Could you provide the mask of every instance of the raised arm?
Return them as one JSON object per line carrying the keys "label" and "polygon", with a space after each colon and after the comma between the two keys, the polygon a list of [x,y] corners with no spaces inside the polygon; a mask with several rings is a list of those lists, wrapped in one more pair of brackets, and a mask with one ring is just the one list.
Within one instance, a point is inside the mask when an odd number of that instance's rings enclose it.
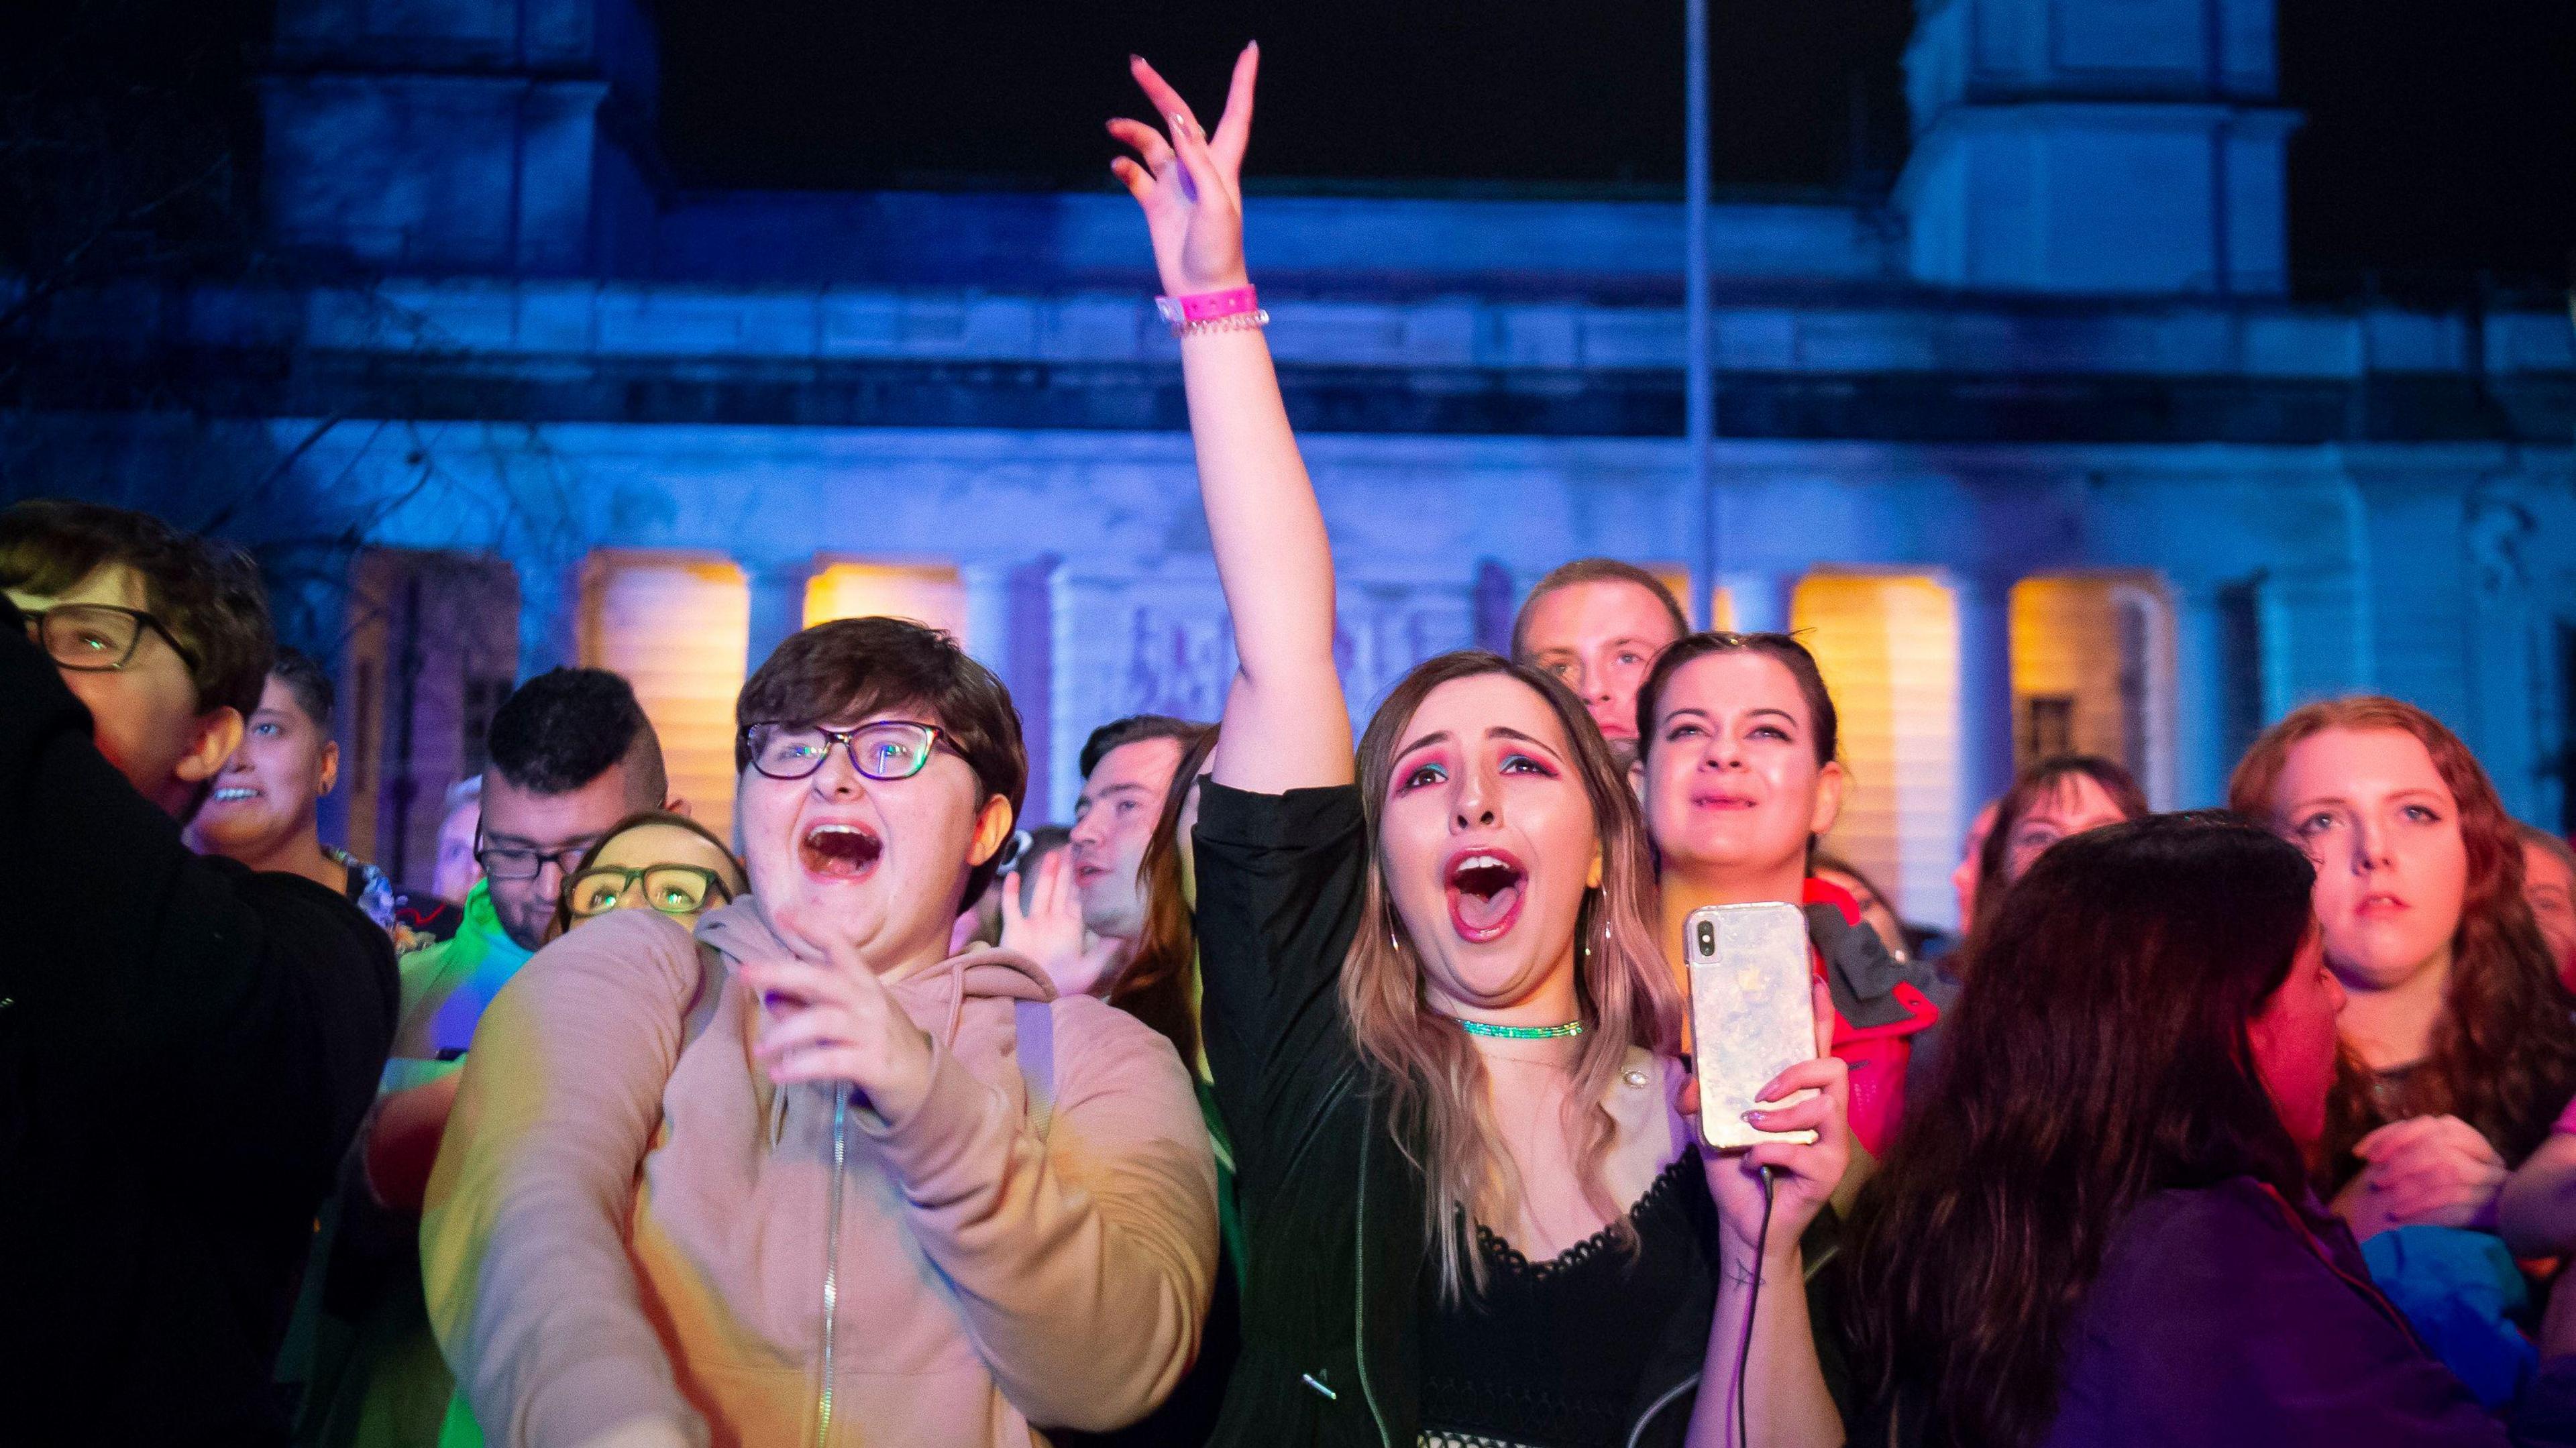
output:
{"label": "raised arm", "polygon": [[[1334,584],[1329,545],[1317,500],[1292,434],[1263,332],[1249,329],[1204,332],[1181,339],[1181,356],[1204,506],[1240,663],[1225,708],[1213,777],[1227,786],[1260,793],[1348,783],[1354,775],[1347,706],[1333,660]],[[1108,123],[1112,135],[1137,153],[1111,163],[1146,215],[1163,289],[1176,297],[1246,286],[1239,177],[1253,110],[1258,46],[1247,46],[1236,64],[1225,110],[1213,135],[1206,133],[1185,101],[1140,57],[1130,67],[1169,132],[1125,118]]]}

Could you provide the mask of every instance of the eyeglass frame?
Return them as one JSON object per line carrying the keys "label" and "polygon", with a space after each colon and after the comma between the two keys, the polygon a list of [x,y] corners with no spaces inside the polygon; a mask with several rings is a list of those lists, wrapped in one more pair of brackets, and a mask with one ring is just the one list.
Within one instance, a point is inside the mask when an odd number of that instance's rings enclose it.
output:
{"label": "eyeglass frame", "polygon": [[[640,882],[651,873],[674,870],[703,878],[707,887],[698,904],[683,910],[671,910],[648,901],[647,907],[667,915],[680,915],[708,909],[708,895],[721,895],[716,904],[728,904],[734,899],[734,892],[718,872],[704,867],[671,862],[632,868],[595,864],[566,874],[560,892],[563,911],[569,919],[590,919],[622,907],[625,888]],[[624,881],[619,890],[618,902],[596,911],[584,912],[574,907],[573,896],[578,883],[585,878],[612,874],[622,876]]]}
{"label": "eyeglass frame", "polygon": [[[809,779],[821,771],[837,744],[860,776],[876,782],[896,782],[917,776],[928,764],[931,754],[943,748],[954,755],[959,751],[945,743],[949,732],[940,726],[906,719],[873,719],[847,730],[834,730],[815,724],[781,720],[760,721],[743,726],[736,737],[750,768],[764,778],[789,782]],[[923,731],[928,743],[913,768],[900,775],[878,775],[861,763],[855,747],[856,737],[865,730],[896,726]],[[800,774],[782,776],[760,766],[761,751],[752,738],[755,730],[782,728],[814,732],[824,737],[826,747],[818,753],[814,767]]]}
{"label": "eyeglass frame", "polygon": [[[193,650],[179,641],[166,623],[152,612],[120,605],[90,602],[56,603],[51,607],[39,610],[21,610],[31,638],[56,667],[75,672],[119,672],[130,666],[139,648],[146,627],[161,636],[191,674],[202,666]],[[95,610],[129,617],[137,623],[136,631],[123,656],[111,664],[83,664],[67,662],[55,656],[44,641],[44,621],[53,615],[71,609]]]}
{"label": "eyeglass frame", "polygon": [[536,868],[527,875],[503,875],[494,870],[486,859],[483,826],[478,818],[473,847],[472,856],[488,878],[513,882],[540,878],[547,864],[553,864],[567,883],[573,876],[582,858],[609,836],[605,831],[550,851],[530,850],[537,858]]}

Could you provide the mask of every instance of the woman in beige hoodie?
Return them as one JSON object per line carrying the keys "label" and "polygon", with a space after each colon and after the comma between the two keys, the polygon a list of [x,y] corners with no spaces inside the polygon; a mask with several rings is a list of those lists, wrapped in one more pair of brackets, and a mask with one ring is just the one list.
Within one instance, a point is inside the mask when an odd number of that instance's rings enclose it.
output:
{"label": "woman in beige hoodie", "polygon": [[988,879],[1025,785],[1025,756],[1007,691],[944,635],[891,619],[817,625],[782,644],[740,694],[738,827],[753,893],[686,930],[651,911],[591,921],[540,952],[483,1016],[430,1190],[423,1234],[427,1295],[440,1343],[490,1440],[512,1445],[1042,1444],[1046,1428],[1104,1430],[1138,1419],[1168,1393],[1194,1358],[1217,1255],[1213,1158],[1185,1070],[1163,1037],[1095,999],[1058,999],[1034,964],[998,949],[947,957],[951,921]]}

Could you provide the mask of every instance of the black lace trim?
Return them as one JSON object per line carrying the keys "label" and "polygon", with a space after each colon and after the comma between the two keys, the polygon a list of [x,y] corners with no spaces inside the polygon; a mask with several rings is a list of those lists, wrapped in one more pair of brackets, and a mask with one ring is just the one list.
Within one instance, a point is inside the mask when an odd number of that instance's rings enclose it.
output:
{"label": "black lace trim", "polygon": [[[1619,1222],[1607,1226],[1546,1261],[1534,1263],[1505,1239],[1481,1222],[1476,1224],[1477,1247],[1489,1270],[1519,1280],[1543,1282],[1576,1270],[1613,1249]],[[1632,1205],[1622,1220],[1632,1224],[1641,1223],[1679,1191],[1684,1171],[1697,1169],[1697,1154],[1686,1150],[1664,1169]]]}

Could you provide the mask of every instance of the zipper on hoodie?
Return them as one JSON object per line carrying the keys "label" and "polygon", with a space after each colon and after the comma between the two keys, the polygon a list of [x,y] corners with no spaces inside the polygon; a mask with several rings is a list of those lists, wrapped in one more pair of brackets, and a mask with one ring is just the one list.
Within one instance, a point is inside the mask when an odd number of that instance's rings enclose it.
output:
{"label": "zipper on hoodie", "polygon": [[835,1089],[831,1123],[831,1148],[832,1176],[827,1193],[820,1355],[820,1376],[814,1419],[814,1448],[827,1448],[833,1411],[837,1293],[837,1256],[846,1176],[848,1088]]}

